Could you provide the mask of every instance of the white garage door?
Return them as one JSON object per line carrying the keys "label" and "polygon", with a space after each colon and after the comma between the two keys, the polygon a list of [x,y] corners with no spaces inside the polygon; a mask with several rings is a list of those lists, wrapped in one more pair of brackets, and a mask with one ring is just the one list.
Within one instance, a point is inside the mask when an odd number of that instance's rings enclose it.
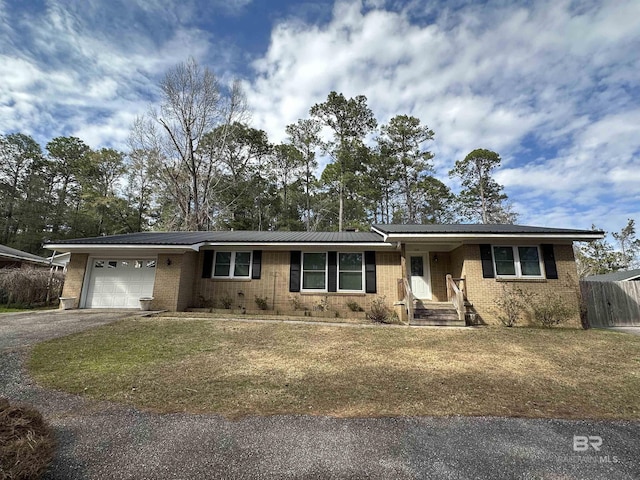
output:
{"label": "white garage door", "polygon": [[85,308],[140,308],[139,298],[152,296],[155,277],[156,259],[146,258],[148,259],[95,259],[91,261],[85,304]]}

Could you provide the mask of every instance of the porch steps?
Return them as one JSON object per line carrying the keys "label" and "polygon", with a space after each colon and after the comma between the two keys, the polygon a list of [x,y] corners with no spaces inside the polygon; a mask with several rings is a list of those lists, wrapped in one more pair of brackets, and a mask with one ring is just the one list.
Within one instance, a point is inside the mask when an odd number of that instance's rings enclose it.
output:
{"label": "porch steps", "polygon": [[419,326],[465,326],[465,320],[458,320],[458,314],[450,302],[418,302],[414,310],[414,318],[409,324]]}

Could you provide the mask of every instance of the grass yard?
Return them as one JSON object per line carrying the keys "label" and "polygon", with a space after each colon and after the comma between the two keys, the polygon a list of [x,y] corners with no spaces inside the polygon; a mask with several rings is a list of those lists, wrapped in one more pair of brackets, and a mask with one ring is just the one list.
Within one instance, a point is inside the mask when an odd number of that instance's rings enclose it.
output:
{"label": "grass yard", "polygon": [[247,415],[293,414],[331,415],[336,417],[479,415],[572,418],[640,419],[640,337],[597,330],[504,328],[428,329],[252,323],[198,319],[142,318],[127,320],[36,345],[29,362],[30,372],[41,384],[98,399],[125,403],[161,412],[217,413],[236,418]]}
{"label": "grass yard", "polygon": [[5,313],[11,313],[22,312],[26,310],[21,308],[8,307],[4,306],[0,306],[0,314]]}

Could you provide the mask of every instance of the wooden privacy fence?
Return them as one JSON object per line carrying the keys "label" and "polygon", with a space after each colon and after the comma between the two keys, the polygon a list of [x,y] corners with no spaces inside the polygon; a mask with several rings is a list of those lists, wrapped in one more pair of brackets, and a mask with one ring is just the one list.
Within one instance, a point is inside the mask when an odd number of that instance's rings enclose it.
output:
{"label": "wooden privacy fence", "polygon": [[580,281],[580,285],[583,302],[587,309],[588,324],[592,327],[625,326],[640,326],[640,281],[610,282]]}

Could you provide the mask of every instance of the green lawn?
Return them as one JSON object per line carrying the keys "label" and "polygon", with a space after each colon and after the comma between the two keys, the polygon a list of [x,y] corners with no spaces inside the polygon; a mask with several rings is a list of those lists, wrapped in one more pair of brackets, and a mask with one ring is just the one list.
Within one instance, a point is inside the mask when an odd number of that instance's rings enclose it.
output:
{"label": "green lawn", "polygon": [[131,319],[36,345],[29,363],[31,373],[40,384],[103,400],[121,402],[161,412],[211,412],[233,417],[248,415],[289,414],[331,415],[339,417],[417,415],[475,415],[580,418],[640,419],[640,337],[597,330],[508,328],[424,329],[397,327],[332,326],[242,322],[158,317]]}
{"label": "green lawn", "polygon": [[25,310],[23,309],[17,308],[5,307],[0,306],[0,314],[5,313],[10,313],[21,312]]}

